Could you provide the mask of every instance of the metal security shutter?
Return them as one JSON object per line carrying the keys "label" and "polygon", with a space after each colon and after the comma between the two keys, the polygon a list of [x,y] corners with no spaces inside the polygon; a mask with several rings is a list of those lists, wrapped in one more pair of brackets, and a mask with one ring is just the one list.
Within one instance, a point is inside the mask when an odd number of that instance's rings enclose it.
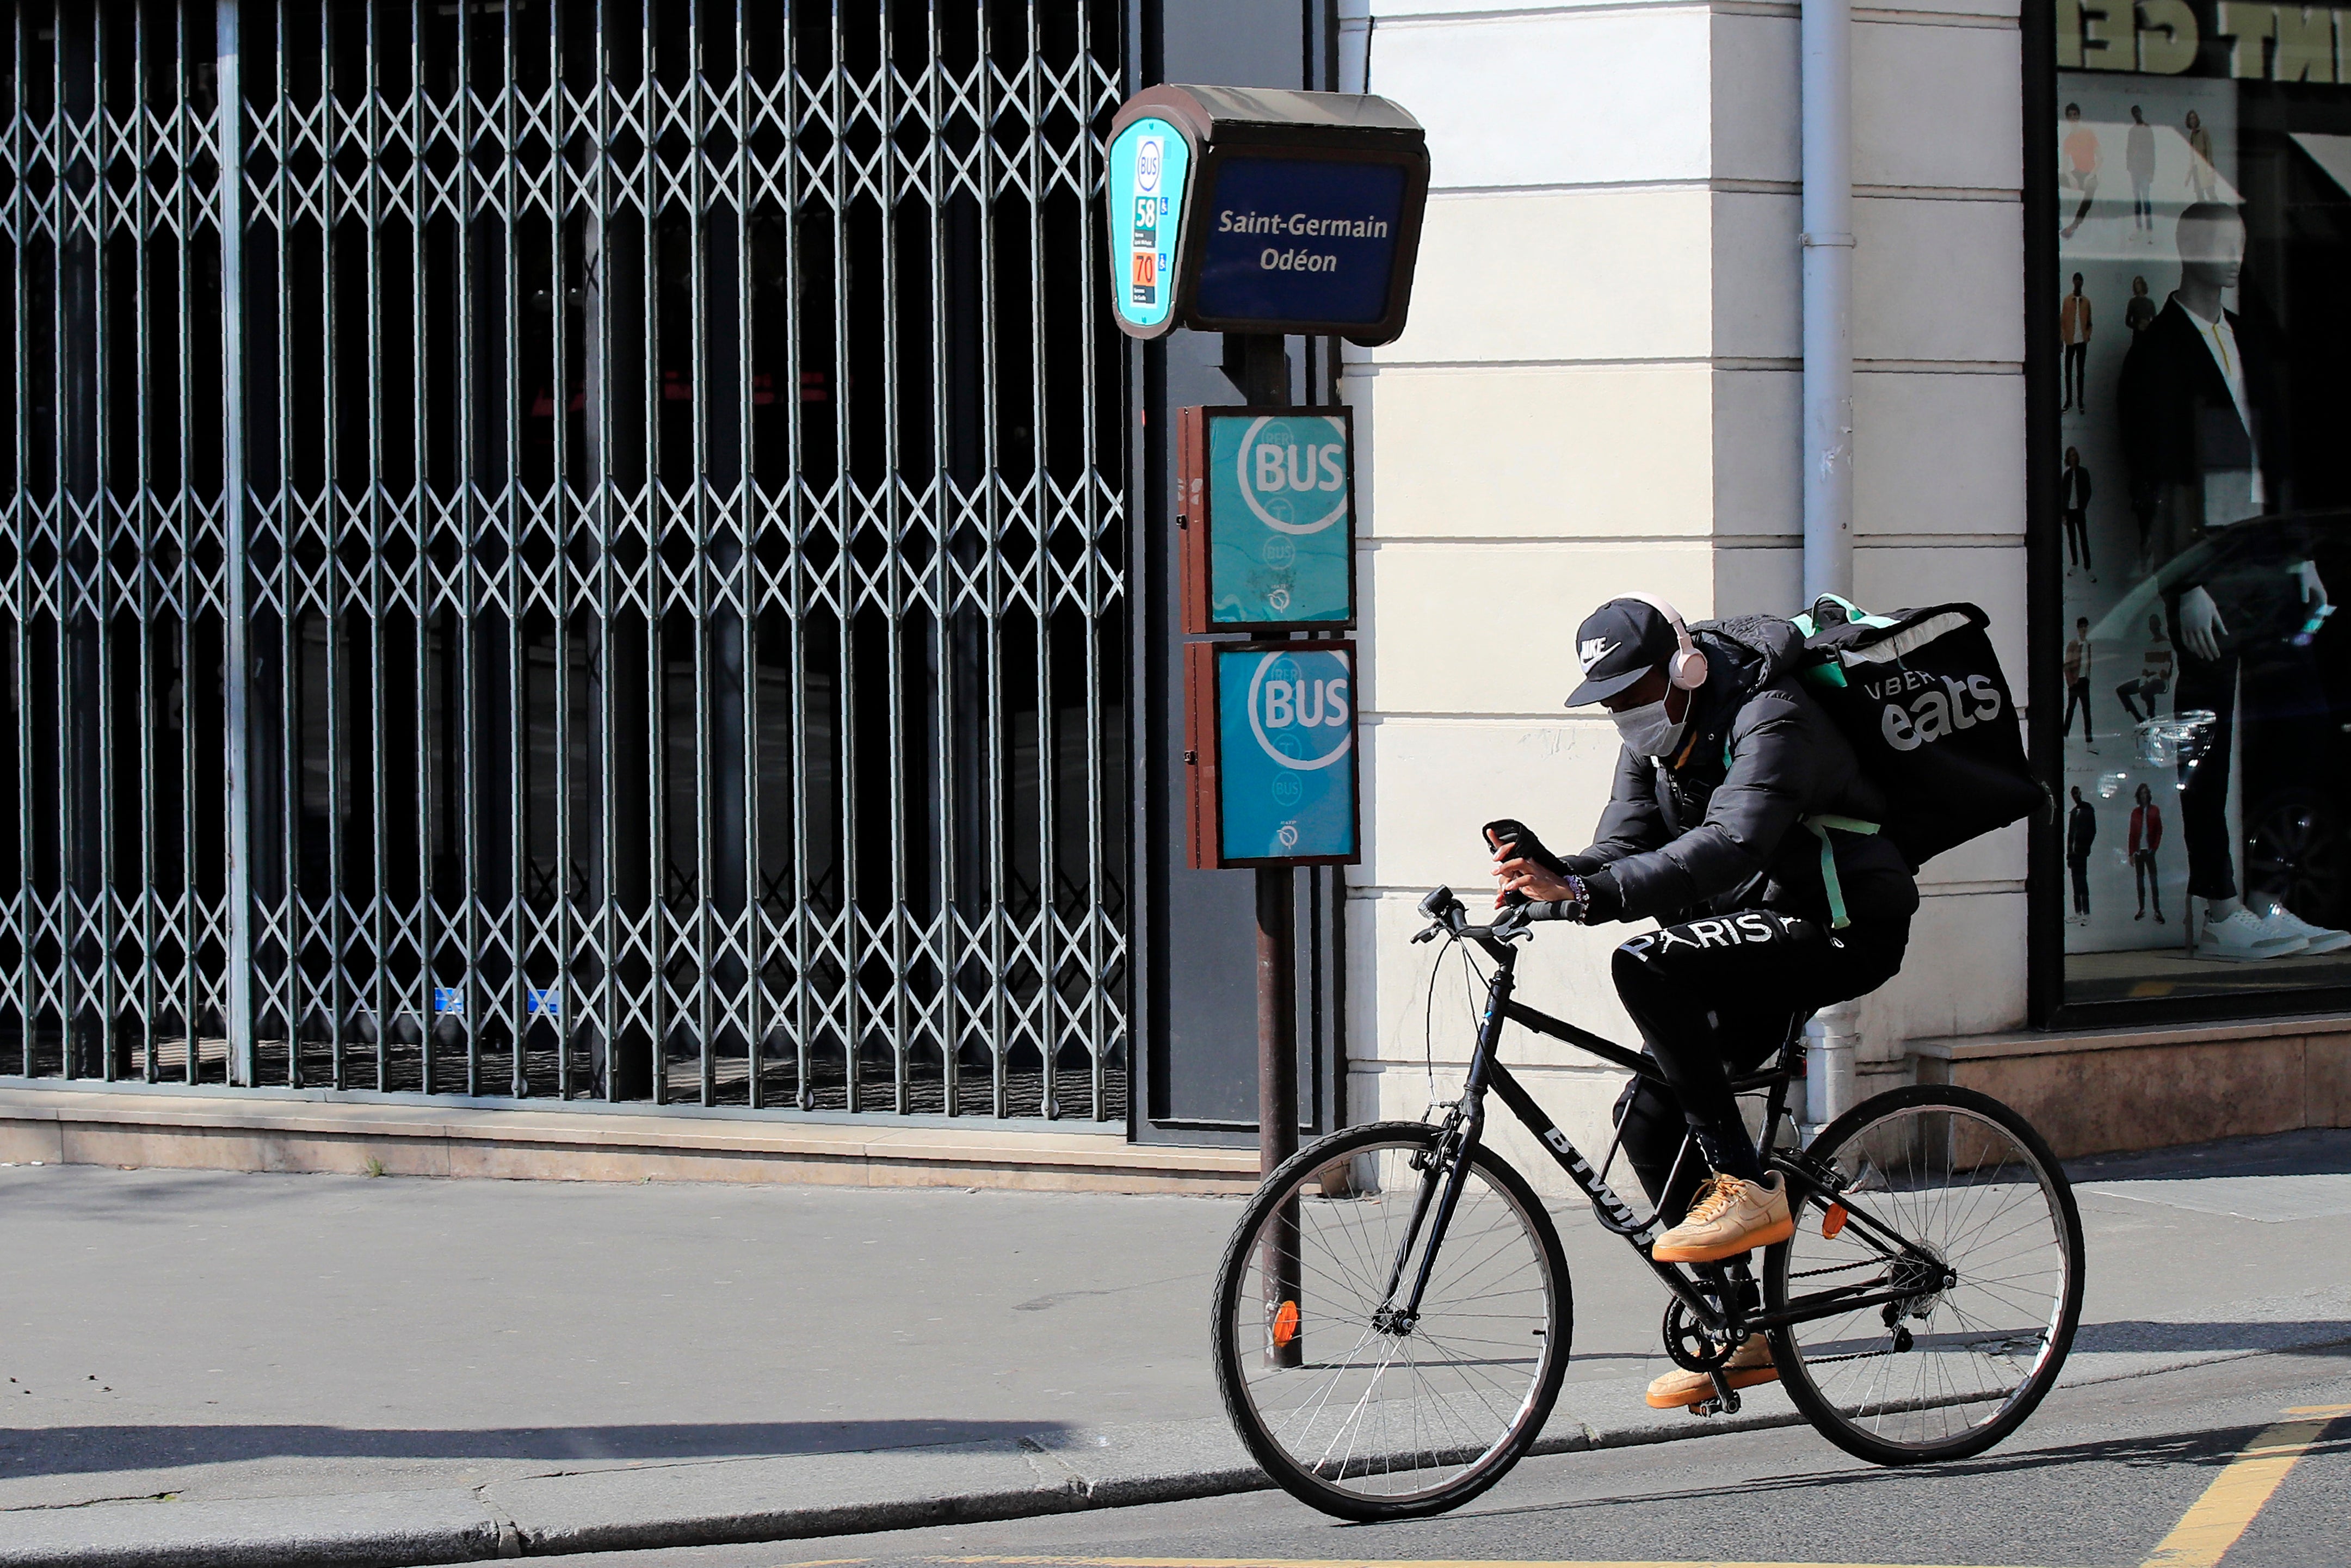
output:
{"label": "metal security shutter", "polygon": [[496,0],[84,0],[12,13],[0,175],[0,277],[7,289],[0,639],[11,703],[0,789],[21,828],[0,853],[0,1049],[23,1074],[1123,1121],[1127,1082],[1125,365],[1099,298],[1101,132],[1119,98],[1120,6],[1080,0],[849,6]]}

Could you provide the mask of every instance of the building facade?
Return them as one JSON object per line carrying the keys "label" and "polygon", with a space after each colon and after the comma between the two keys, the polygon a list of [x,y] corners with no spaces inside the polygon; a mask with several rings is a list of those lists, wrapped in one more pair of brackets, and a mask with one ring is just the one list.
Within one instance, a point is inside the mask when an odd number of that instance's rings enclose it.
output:
{"label": "building facade", "polygon": [[[747,1150],[840,1128],[977,1129],[1003,1172],[1069,1167],[1077,1137],[1212,1181],[1246,1180],[1256,1090],[1249,878],[1185,870],[1169,490],[1175,409],[1235,399],[1213,339],[1128,346],[1103,308],[1101,138],[1119,100],[1156,79],[1374,91],[1425,122],[1435,174],[1408,330],[1377,351],[1292,340],[1294,395],[1353,407],[1359,448],[1364,862],[1300,877],[1301,1118],[1313,1126],[1423,1111],[1467,1046],[1466,995],[1407,944],[1423,891],[1485,883],[1477,824],[1515,815],[1565,845],[1598,813],[1617,744],[1604,717],[1564,712],[1573,624],[1600,598],[1640,587],[1698,617],[1800,609],[1803,476],[1800,10],[1774,0],[1534,5],[1501,0],[1058,0],[819,6],[411,0],[19,0],[5,32],[0,653],[11,698],[0,783],[20,828],[0,854],[0,1096],[18,1119],[92,1092],[245,1106],[331,1101],[343,1115],[561,1111],[571,1140],[693,1141],[683,1113],[725,1123]],[[1946,1075],[2014,1098],[2071,1152],[2351,1120],[2350,943],[2293,934],[2347,925],[2345,631],[2335,623],[2335,248],[2351,230],[2351,14],[2195,0],[1937,1],[1852,14],[1855,596],[1874,609],[1965,599],[1984,606],[2058,809],[1930,864],[1907,969],[1857,1009],[1859,1089]],[[1524,970],[1531,998],[1621,1038],[1604,931],[1545,930]],[[1529,1037],[1526,1078],[1575,1134],[1602,1147],[1618,1079]]]}
{"label": "building facade", "polygon": [[[2344,745],[2350,695],[2325,594],[2342,552],[2331,251],[2351,210],[2337,120],[2351,108],[2351,26],[2335,12],[2238,5],[1938,3],[1851,14],[1855,596],[1872,609],[1968,600],[1984,607],[2056,810],[1930,862],[1906,972],[1859,1006],[1858,1091],[1924,1076],[1980,1084],[2021,1104],[2070,1153],[2351,1120],[2351,1058],[2345,1050]],[[1374,585],[1365,738],[1375,814],[1349,908],[1360,998],[1350,1061],[1360,1113],[1415,1113],[1426,1102],[1423,977],[1374,959],[1403,952],[1422,886],[1482,882],[1475,823],[1508,814],[1571,844],[1604,799],[1615,741],[1603,716],[1560,713],[1569,629],[1593,601],[1635,585],[1670,595],[1690,615],[1787,612],[1801,604],[1803,485],[1800,8],[1796,5],[1455,5],[1377,0],[1348,9],[1343,73],[1409,105],[1427,122],[1437,177],[1410,331],[1394,346],[1350,358],[1344,382],[1371,455],[1365,579]],[[1607,931],[1546,935],[1522,971],[1540,992],[1611,1015]],[[1615,1078],[1527,1040],[1569,1124],[1603,1142]],[[2231,341],[2185,356],[2202,320],[2236,323]]]}

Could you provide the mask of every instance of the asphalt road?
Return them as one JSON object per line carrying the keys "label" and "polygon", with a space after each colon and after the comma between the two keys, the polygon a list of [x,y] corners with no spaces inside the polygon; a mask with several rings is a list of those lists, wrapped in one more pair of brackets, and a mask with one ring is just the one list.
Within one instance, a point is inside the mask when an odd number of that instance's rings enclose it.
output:
{"label": "asphalt road", "polygon": [[[1323,1519],[1279,1492],[907,1532],[744,1546],[549,1559],[582,1568],[778,1568],[820,1563],[893,1564],[987,1558],[1113,1564],[1465,1563],[2041,1565],[2044,1568],[2341,1568],[2351,1560],[2351,1412],[2323,1426],[2299,1456],[2257,1449],[2249,1467],[2231,1465],[2296,1410],[2351,1406],[2351,1350],[2257,1357],[2056,1393],[2019,1435],[1979,1459],[1922,1469],[1876,1469],[1846,1458],[1805,1427],[1529,1460],[1479,1502],[1453,1516],[1405,1524],[1355,1527]],[[2293,1461],[2273,1490],[2260,1494],[2283,1457]]]}

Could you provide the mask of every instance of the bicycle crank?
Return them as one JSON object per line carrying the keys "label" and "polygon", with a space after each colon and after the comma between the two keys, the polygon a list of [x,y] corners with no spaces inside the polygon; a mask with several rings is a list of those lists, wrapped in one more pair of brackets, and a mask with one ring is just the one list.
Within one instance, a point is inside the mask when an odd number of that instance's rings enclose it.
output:
{"label": "bicycle crank", "polygon": [[1663,1321],[1664,1348],[1670,1358],[1682,1368],[1690,1372],[1717,1375],[1718,1386],[1721,1386],[1719,1375],[1736,1347],[1691,1317],[1686,1304],[1677,1298],[1669,1301]]}

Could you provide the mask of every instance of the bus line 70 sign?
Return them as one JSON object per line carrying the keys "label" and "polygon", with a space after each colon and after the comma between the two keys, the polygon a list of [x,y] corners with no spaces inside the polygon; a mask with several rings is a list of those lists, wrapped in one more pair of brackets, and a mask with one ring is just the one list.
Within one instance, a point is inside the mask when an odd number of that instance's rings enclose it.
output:
{"label": "bus line 70 sign", "polygon": [[1425,131],[1402,107],[1374,95],[1165,84],[1137,93],[1113,117],[1107,162],[1107,217],[1114,321],[1130,337],[1155,339],[1178,327],[1220,332],[1338,334],[1366,347],[1393,341],[1404,329],[1429,179]]}
{"label": "bus line 70 sign", "polygon": [[1186,645],[1186,735],[1190,866],[1201,870],[1271,865],[1349,865],[1359,863],[1359,783],[1354,737],[1355,644],[1347,639],[1300,642],[1196,643]]}

